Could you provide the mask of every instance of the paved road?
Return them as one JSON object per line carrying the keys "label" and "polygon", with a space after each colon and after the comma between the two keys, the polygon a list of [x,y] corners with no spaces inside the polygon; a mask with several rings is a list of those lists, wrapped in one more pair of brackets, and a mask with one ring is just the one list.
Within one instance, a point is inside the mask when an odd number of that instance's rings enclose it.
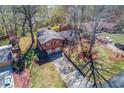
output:
{"label": "paved road", "polygon": [[121,72],[116,75],[115,75],[109,80],[113,88],[115,87],[120,88],[124,88],[124,70],[121,71]]}

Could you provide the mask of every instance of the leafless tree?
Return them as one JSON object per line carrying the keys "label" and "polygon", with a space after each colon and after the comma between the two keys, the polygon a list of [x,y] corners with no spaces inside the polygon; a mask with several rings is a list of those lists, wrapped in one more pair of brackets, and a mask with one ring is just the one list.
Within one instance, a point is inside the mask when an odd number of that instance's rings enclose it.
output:
{"label": "leafless tree", "polygon": [[[90,11],[89,11],[91,15],[89,17],[91,18],[86,19],[89,21],[87,22],[92,22],[92,23],[91,27],[92,25],[91,37],[89,38],[90,44],[89,42],[89,47],[88,52],[83,56],[86,58],[85,63],[81,64],[79,67],[82,71],[84,73],[84,77],[88,78],[87,79],[87,82],[91,82],[93,83],[92,87],[106,87],[103,83],[103,82],[107,84],[110,87],[112,87],[109,81],[110,80],[107,80],[104,75],[108,75],[112,74],[112,72],[107,69],[112,67],[108,66],[108,64],[104,64],[104,67],[103,64],[100,63],[93,59],[93,55],[92,51],[95,43],[96,37],[96,32],[98,29],[97,30],[100,20],[100,16],[98,16],[98,15],[102,15],[101,14],[104,9],[104,7],[101,7],[101,10],[95,10],[99,8],[98,6],[90,6]],[[71,41],[76,42],[78,39],[80,42],[81,47],[83,48],[83,45],[81,45],[82,44],[81,39],[80,33],[81,34],[85,32],[85,29],[81,29],[81,28],[79,29],[74,29],[76,34],[75,35],[74,39],[75,37],[75,39]],[[73,20],[77,20],[75,18],[77,17],[73,17],[72,21]],[[84,12],[86,8],[81,11]],[[103,75],[102,73],[103,73],[105,74]],[[73,12],[75,12],[74,10]],[[84,19],[83,17],[82,19]],[[99,30],[101,30],[100,28]],[[78,59],[77,61],[79,61]],[[97,15],[96,14],[97,12]],[[78,37],[80,38],[77,38]]]}

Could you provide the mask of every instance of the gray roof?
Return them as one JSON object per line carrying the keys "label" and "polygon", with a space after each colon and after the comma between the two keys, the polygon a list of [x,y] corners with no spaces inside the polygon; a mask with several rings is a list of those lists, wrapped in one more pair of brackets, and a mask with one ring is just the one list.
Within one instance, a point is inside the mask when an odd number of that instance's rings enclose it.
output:
{"label": "gray roof", "polygon": [[74,32],[73,30],[67,30],[63,31],[57,32],[59,35],[65,39],[72,40]]}
{"label": "gray roof", "polygon": [[12,59],[12,55],[11,50],[12,46],[11,45],[7,45],[5,46],[0,46],[0,63],[6,62],[7,61],[11,61]]}
{"label": "gray roof", "polygon": [[47,29],[46,31],[46,28],[43,32],[43,30],[37,32],[37,34],[38,40],[39,40],[41,45],[53,39],[58,39],[63,40],[63,39],[58,33],[53,30],[49,30]]}

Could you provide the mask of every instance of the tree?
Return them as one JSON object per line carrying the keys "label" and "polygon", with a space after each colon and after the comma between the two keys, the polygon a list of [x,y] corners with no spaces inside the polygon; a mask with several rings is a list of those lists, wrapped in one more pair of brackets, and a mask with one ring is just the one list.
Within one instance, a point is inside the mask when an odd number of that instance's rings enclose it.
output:
{"label": "tree", "polygon": [[4,16],[4,12],[2,11],[5,11],[5,7],[3,6],[1,6],[0,9],[1,16],[2,20],[6,33],[7,34],[8,34],[8,30]]}
{"label": "tree", "polygon": [[33,46],[34,42],[35,42],[33,32],[33,20],[34,22],[33,18],[37,11],[37,6],[29,6],[31,5],[23,6],[25,5],[21,6],[18,8],[18,11],[22,14],[28,25],[30,34],[31,34],[31,43],[26,52],[22,57],[20,60],[22,62],[24,62],[26,57],[30,51]]}
{"label": "tree", "polygon": [[[114,73],[108,70],[111,68],[109,65],[104,63],[105,62],[100,63],[100,61],[93,59],[94,54],[93,50],[94,52],[94,46],[96,38],[96,32],[98,29],[97,30],[100,20],[100,16],[104,9],[104,7],[92,6],[88,6],[86,7],[81,11],[84,13],[82,13],[82,17],[83,17],[83,14],[88,10],[90,10],[88,14],[89,14],[89,17],[87,18],[83,18],[81,19],[85,19],[81,21],[83,21],[87,20],[87,22],[91,22],[92,30],[90,34],[91,37],[89,39],[88,49],[87,52],[83,53],[83,56],[87,59],[83,61],[86,61],[84,62],[79,62],[79,58],[78,58],[77,59],[77,63],[80,63],[78,67],[79,68],[81,69],[82,73],[84,73],[84,77],[87,78],[87,82],[86,85],[89,81],[93,83],[92,86],[93,87],[106,87],[105,84],[106,84],[110,87],[112,87],[111,83],[106,79],[106,75],[107,76]],[[86,29],[80,27],[80,29],[73,29],[75,30],[74,33],[75,31],[75,36],[72,41],[72,42],[76,43],[74,45],[77,45],[76,41],[77,43],[77,41],[81,42],[79,43],[82,48],[83,48],[83,45],[80,44],[82,44],[81,39],[83,37],[79,36],[84,33]],[[76,19],[77,20],[77,18],[76,18],[74,12],[76,11],[73,11],[75,10],[71,11],[71,16],[72,15],[74,16],[70,19],[73,20],[74,20],[74,23]],[[75,46],[73,47],[75,50]],[[71,48],[70,51],[72,51]],[[97,12],[97,16],[96,14]],[[99,30],[101,30],[100,28]],[[103,74],[104,72],[104,76]],[[99,8],[101,9],[98,9]],[[72,13],[73,12],[73,15]],[[77,56],[78,57],[78,54]]]}

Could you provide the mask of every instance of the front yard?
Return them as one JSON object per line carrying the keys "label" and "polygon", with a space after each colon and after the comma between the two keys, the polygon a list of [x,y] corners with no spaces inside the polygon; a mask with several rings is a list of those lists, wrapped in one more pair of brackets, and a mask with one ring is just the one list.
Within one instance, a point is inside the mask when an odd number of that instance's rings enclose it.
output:
{"label": "front yard", "polygon": [[36,65],[37,64],[32,65],[31,72],[31,76],[30,85],[29,83],[30,87],[37,88],[51,88],[49,87],[54,88],[64,88],[64,86],[65,88],[64,83],[58,73],[54,67],[51,63],[46,63],[48,64],[44,64],[40,66]]}

